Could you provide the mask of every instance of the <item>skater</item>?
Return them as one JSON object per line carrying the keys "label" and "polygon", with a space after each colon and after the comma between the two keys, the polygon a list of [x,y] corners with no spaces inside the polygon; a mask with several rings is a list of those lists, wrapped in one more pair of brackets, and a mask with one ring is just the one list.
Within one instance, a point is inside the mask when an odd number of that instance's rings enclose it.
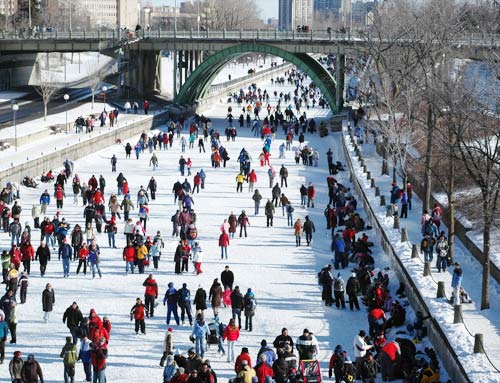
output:
{"label": "skater", "polygon": [[207,324],[204,320],[202,315],[198,314],[192,331],[191,338],[194,339],[195,344],[196,354],[199,354],[202,359],[204,357],[205,349],[204,344],[206,335],[210,332]]}
{"label": "skater", "polygon": [[296,240],[296,247],[302,246],[301,245],[301,239],[303,227],[300,218],[298,218],[295,223],[294,226],[294,233]]}
{"label": "skater", "polygon": [[164,297],[163,303],[164,307],[167,303],[167,313],[166,324],[169,325],[170,323],[171,315],[173,315],[178,327],[180,323],[177,308],[178,300],[178,296],[177,291],[174,287],[173,282],[169,282],[167,290]]}
{"label": "skater", "polygon": [[153,274],[149,274],[148,278],[143,282],[143,286],[145,286],[145,304],[146,310],[150,317],[154,317],[154,313],[155,301],[158,297],[158,287],[156,281],[153,276]]}
{"label": "skater", "polygon": [[183,283],[182,287],[178,292],[178,304],[181,309],[181,322],[184,326],[186,315],[189,321],[189,325],[192,326],[193,322],[191,306],[191,301],[190,303],[191,298],[190,291],[187,287],[187,283]]}
{"label": "skater", "polygon": [[60,354],[60,357],[63,358],[64,368],[64,383],[74,383],[75,370],[75,366],[77,361],[77,349],[76,345],[72,343],[72,337],[69,335],[66,339],[66,343],[63,348]]}
{"label": "skater", "polygon": [[212,307],[214,315],[214,317],[218,316],[219,309],[221,305],[222,300],[223,292],[221,285],[218,281],[218,278],[215,278],[209,292],[209,299],[211,302]]}
{"label": "skater", "polygon": [[309,216],[305,216],[305,221],[303,225],[303,230],[305,233],[307,246],[309,246],[312,241],[312,233],[315,232],[315,228],[314,223],[310,220]]}
{"label": "skater", "polygon": [[149,313],[147,309],[140,298],[136,298],[136,304],[131,308],[130,315],[130,320],[135,320],[135,333],[138,334],[140,329],[141,332],[144,336],[146,333],[145,322],[144,317],[145,319],[145,314],[149,317]]}
{"label": "skater", "polygon": [[45,289],[42,293],[42,308],[44,313],[43,317],[44,323],[48,323],[50,315],[50,314],[53,310],[53,306],[55,302],[55,296],[54,292],[50,283],[47,283]]}
{"label": "skater", "polygon": [[240,335],[239,328],[236,326],[234,318],[231,318],[228,325],[225,330],[223,336],[223,341],[227,339],[228,345],[227,362],[235,362],[235,354],[234,347],[235,349],[235,344],[239,338]]}
{"label": "skater", "polygon": [[245,325],[245,330],[247,330],[251,333],[253,326],[253,317],[255,314],[255,312],[257,304],[254,293],[253,292],[249,287],[244,297],[244,303]]}

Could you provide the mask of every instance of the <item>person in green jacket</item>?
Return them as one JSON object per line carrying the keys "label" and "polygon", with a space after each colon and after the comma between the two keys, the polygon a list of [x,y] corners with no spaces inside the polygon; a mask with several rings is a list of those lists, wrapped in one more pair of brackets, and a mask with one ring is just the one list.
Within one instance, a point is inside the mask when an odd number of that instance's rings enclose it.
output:
{"label": "person in green jacket", "polygon": [[8,278],[9,269],[10,265],[10,256],[6,250],[4,250],[1,255],[0,258],[1,263],[2,267],[2,272],[3,282],[7,282]]}
{"label": "person in green jacket", "polygon": [[60,357],[63,358],[64,368],[64,379],[65,383],[74,383],[75,369],[75,365],[77,361],[77,347],[73,344],[73,340],[71,336],[66,336],[66,343],[63,348],[60,354]]}

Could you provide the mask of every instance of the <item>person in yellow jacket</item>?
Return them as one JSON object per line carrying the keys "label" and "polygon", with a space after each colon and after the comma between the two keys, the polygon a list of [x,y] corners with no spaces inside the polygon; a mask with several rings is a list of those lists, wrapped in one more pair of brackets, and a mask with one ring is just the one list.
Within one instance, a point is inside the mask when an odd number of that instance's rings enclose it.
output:
{"label": "person in yellow jacket", "polygon": [[136,247],[136,259],[140,274],[144,273],[144,266],[147,258],[148,252],[148,248],[143,244]]}
{"label": "person in yellow jacket", "polygon": [[236,190],[238,193],[238,191],[242,192],[242,190],[243,182],[245,181],[245,177],[241,172],[236,176],[237,186]]}
{"label": "person in yellow jacket", "polygon": [[242,364],[242,368],[240,372],[238,373],[238,377],[240,377],[243,379],[243,383],[252,383],[252,378],[256,376],[256,373],[254,369],[247,364],[249,363],[245,360],[243,360]]}
{"label": "person in yellow jacket", "polygon": [[438,371],[435,371],[429,366],[422,371],[422,376],[420,382],[421,383],[438,383],[440,379],[440,375]]}

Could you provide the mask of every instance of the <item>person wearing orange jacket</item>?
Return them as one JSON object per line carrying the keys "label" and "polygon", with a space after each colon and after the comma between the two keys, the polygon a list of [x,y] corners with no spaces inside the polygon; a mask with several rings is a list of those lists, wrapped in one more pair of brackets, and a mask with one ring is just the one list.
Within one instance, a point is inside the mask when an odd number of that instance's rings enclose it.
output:
{"label": "person wearing orange jacket", "polygon": [[154,309],[155,299],[158,298],[158,288],[157,283],[153,276],[153,274],[149,274],[148,278],[143,282],[143,286],[145,286],[145,306],[148,313],[148,316],[153,317],[154,315]]}
{"label": "person wearing orange jacket", "polygon": [[126,263],[126,274],[130,273],[129,272],[129,267],[132,274],[134,273],[135,263],[136,250],[133,246],[132,243],[128,242],[126,247],[124,248],[123,253],[123,259]]}
{"label": "person wearing orange jacket", "polygon": [[136,303],[132,308],[130,312],[130,320],[135,319],[135,331],[137,335],[139,332],[139,327],[140,329],[142,334],[145,335],[146,333],[144,316],[150,314],[140,298],[136,298]]}

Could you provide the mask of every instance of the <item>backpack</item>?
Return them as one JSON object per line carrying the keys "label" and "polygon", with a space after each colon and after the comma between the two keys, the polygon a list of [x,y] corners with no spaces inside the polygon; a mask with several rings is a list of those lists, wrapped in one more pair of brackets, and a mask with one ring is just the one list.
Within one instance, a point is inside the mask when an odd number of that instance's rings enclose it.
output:
{"label": "backpack", "polygon": [[424,235],[427,234],[431,235],[433,234],[433,230],[432,225],[427,222],[424,227]]}
{"label": "backpack", "polygon": [[334,290],[341,291],[345,290],[344,289],[344,287],[342,281],[340,279],[336,279],[334,282]]}
{"label": "backpack", "polygon": [[222,337],[224,333],[227,326],[225,324],[221,323],[219,325],[219,336],[221,336]]}
{"label": "backpack", "polygon": [[319,284],[324,284],[325,280],[325,275],[326,271],[327,270],[323,269],[319,272],[318,273],[318,280]]}
{"label": "backpack", "polygon": [[255,298],[249,298],[249,300],[246,305],[246,309],[253,310],[257,309],[256,308],[256,302]]}

